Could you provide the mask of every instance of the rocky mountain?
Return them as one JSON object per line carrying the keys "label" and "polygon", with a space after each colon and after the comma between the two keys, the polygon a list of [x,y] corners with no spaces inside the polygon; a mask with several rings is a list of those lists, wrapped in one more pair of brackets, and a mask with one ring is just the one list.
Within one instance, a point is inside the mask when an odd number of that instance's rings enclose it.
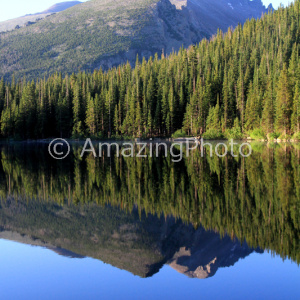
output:
{"label": "rocky mountain", "polygon": [[32,77],[48,75],[54,72],[71,73],[80,70],[93,70],[101,67],[105,69],[128,61],[134,65],[137,55],[148,58],[156,53],[169,53],[177,50],[182,46],[186,47],[199,41],[204,38],[210,38],[219,28],[225,31],[231,26],[235,27],[238,23],[242,23],[252,17],[257,18],[268,11],[260,0],[231,0],[230,4],[227,0],[134,0],[130,1],[120,0],[91,0],[50,16],[32,25],[9,32],[0,34],[0,62],[1,66],[0,75],[10,78],[13,72],[17,77],[25,76]]}
{"label": "rocky mountain", "polygon": [[[188,235],[188,239],[173,255],[167,262],[173,269],[191,278],[205,279],[214,276],[219,268],[228,267],[233,266],[239,259],[243,259],[255,251],[249,248],[246,243],[241,244],[237,241],[233,241],[227,236],[221,239],[219,235],[210,231],[206,231],[202,228],[199,228],[190,235]],[[261,252],[258,248],[256,252]]]}
{"label": "rocky mountain", "polygon": [[52,203],[44,203],[32,200],[30,201],[9,199],[0,203],[0,239],[5,239],[47,248],[61,255],[74,258],[92,257],[122,269],[127,270],[141,277],[148,277],[158,272],[164,264],[168,264],[177,271],[190,277],[205,278],[213,276],[219,268],[233,266],[239,259],[244,258],[255,251],[262,252],[248,247],[246,243],[241,244],[238,240],[233,241],[227,236],[221,238],[218,233],[205,230],[201,227],[196,230],[193,226],[184,224],[180,221],[176,221],[173,217],[159,217],[151,215],[139,214],[137,210],[129,214],[116,208],[92,205],[80,206],[66,206],[62,207]]}
{"label": "rocky mountain", "polygon": [[44,11],[38,13],[26,15],[21,17],[1,22],[0,23],[0,32],[4,32],[9,31],[23,27],[29,26],[47,17],[52,14],[60,12],[69,8],[73,6],[82,3],[79,1],[68,1],[66,2],[58,3],[52,6]]}

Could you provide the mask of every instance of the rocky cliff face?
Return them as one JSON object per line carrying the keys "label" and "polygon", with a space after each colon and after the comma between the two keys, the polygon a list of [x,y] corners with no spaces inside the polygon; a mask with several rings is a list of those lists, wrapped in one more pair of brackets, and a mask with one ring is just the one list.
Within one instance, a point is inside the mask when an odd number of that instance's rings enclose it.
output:
{"label": "rocky cliff face", "polygon": [[131,47],[126,51],[107,56],[100,60],[99,64],[90,64],[91,69],[103,67],[102,68],[106,69],[121,63],[129,62],[134,65],[137,55],[148,58],[158,52],[160,57],[161,53],[168,54],[173,51],[177,51],[182,47],[186,48],[193,44],[200,42],[203,38],[209,39],[212,35],[216,34],[218,30],[227,31],[229,27],[235,28],[239,23],[243,23],[248,19],[261,17],[263,13],[267,13],[271,6],[267,9],[260,0],[251,1],[249,0],[235,0],[230,3],[225,0],[161,0],[151,6],[151,10],[148,11],[151,17],[150,22],[143,27],[136,38],[137,46]]}
{"label": "rocky cliff face", "polygon": [[[218,269],[220,268],[233,266],[238,260],[246,257],[254,251],[248,247],[246,243],[241,245],[238,241],[232,241],[227,235],[222,239],[216,234],[206,231],[202,228],[200,228],[192,234],[188,242],[184,247],[180,247],[173,256],[167,263],[175,270],[191,278],[205,279],[214,276]],[[258,248],[256,251],[261,252]]]}
{"label": "rocky cliff face", "polygon": [[255,0],[253,1],[245,0],[177,0],[169,0],[178,10],[187,11],[186,15],[190,25],[195,29],[204,33],[208,37],[215,33],[219,27],[222,31],[226,31],[229,26],[235,27],[239,23],[243,23],[248,19],[261,17],[262,14],[268,12],[269,9],[273,9],[271,4],[267,9],[260,0]]}

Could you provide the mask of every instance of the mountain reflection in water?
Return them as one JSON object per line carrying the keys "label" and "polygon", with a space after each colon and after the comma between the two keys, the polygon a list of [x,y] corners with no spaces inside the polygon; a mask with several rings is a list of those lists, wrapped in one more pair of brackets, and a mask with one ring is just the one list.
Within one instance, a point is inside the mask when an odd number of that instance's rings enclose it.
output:
{"label": "mountain reflection in water", "polygon": [[164,264],[168,264],[177,271],[190,277],[203,278],[213,276],[218,268],[231,266],[241,258],[246,257],[255,250],[248,248],[247,243],[240,244],[239,240],[232,240],[227,236],[220,238],[220,234],[210,231],[206,231],[202,226],[197,229],[190,225],[186,225],[172,217],[160,217],[143,214],[140,217],[136,209],[130,215],[116,208],[108,207],[99,207],[95,205],[62,207],[56,204],[31,201],[27,204],[20,199],[17,204],[14,199],[2,204],[0,216],[0,238],[38,246],[42,246],[54,251],[58,254],[74,258],[91,257],[102,260],[104,262],[129,271],[142,277],[148,277],[158,272]]}
{"label": "mountain reflection in water", "polygon": [[1,152],[0,185],[1,198],[0,211],[0,238],[48,248],[61,255],[75,258],[92,257],[142,277],[149,277],[156,273],[166,264],[191,278],[205,278],[213,276],[219,268],[233,266],[240,258],[244,258],[253,252],[261,253],[268,250],[299,263],[299,253],[300,149],[299,145],[286,146],[278,145],[253,144],[253,153],[249,158],[217,157],[201,157],[199,150],[179,163],[175,163],[162,155],[157,158],[125,158],[95,159],[91,156],[80,158],[81,146],[73,145],[72,155],[62,162],[50,159],[46,145],[35,145],[20,144],[2,145]]}

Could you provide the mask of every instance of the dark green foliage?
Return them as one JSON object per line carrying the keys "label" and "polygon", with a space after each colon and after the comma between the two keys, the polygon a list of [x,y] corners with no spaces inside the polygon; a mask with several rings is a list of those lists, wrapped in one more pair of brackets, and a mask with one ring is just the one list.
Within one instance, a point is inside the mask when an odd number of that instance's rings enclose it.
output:
{"label": "dark green foliage", "polygon": [[199,45],[171,54],[168,58],[163,55],[159,61],[157,56],[141,62],[137,59],[136,66],[132,69],[129,63],[104,72],[100,70],[90,74],[82,72],[64,78],[59,74],[55,74],[46,79],[40,79],[35,82],[27,82],[25,78],[17,82],[6,83],[0,80],[0,99],[1,131],[2,137],[29,138],[41,138],[57,136],[68,137],[92,136],[97,137],[119,137],[124,136],[137,137],[170,136],[180,128],[189,135],[202,135],[208,131],[207,137],[223,137],[245,138],[252,131],[258,128],[262,130],[263,137],[275,132],[283,136],[291,136],[299,131],[300,116],[299,85],[300,80],[299,63],[299,28],[298,17],[300,4],[298,0],[285,9],[281,7],[278,11],[263,16],[261,20],[251,20],[224,35],[221,31],[209,41],[204,39]]}
{"label": "dark green foliage", "polygon": [[[71,155],[62,162],[52,159],[48,153],[48,144],[36,144],[14,143],[1,146],[0,181],[0,198],[5,199],[36,199],[41,203],[48,203],[50,199],[61,205],[96,203],[103,206],[108,204],[119,207],[130,212],[134,209],[148,213],[178,218],[197,227],[201,225],[208,229],[216,231],[223,235],[227,234],[242,241],[246,240],[249,246],[272,250],[284,257],[288,256],[299,263],[300,259],[300,148],[296,143],[291,146],[281,145],[276,146],[252,143],[253,154],[246,159],[240,156],[235,158],[230,155],[220,158],[215,155],[202,157],[200,147],[187,157],[184,149],[183,161],[176,163],[172,162],[171,156],[165,158],[163,150],[159,156],[150,158],[150,149],[145,149],[149,159],[126,157],[116,157],[113,149],[110,160],[105,149],[103,158],[96,158],[91,154],[80,157],[83,145],[73,144]],[[74,235],[81,236],[84,229],[80,227],[81,215],[78,215],[78,227],[74,228]],[[95,225],[107,222],[105,216],[99,216],[99,220],[95,220]],[[240,144],[232,151],[237,155]],[[209,154],[209,147],[204,151]],[[19,217],[14,219],[21,221]]]}

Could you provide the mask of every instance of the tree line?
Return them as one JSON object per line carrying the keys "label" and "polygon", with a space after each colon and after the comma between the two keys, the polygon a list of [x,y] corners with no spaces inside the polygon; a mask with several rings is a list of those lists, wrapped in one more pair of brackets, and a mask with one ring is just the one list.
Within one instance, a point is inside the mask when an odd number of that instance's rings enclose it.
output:
{"label": "tree line", "polygon": [[63,77],[58,72],[47,78],[31,81],[14,79],[10,82],[0,81],[0,97],[1,133],[2,137],[25,139],[32,139],[52,137],[79,137],[88,136],[100,138],[143,137],[193,135],[202,135],[207,138],[225,137],[230,138],[242,138],[248,136],[263,138],[267,136],[273,138],[300,138],[300,83],[299,60],[299,0],[285,8],[281,7],[276,11],[263,15],[261,19],[247,21],[243,26],[239,25],[234,31],[230,27],[226,33],[220,31],[209,40],[205,39],[197,45],[160,58],[156,55],[148,60],[136,61],[135,67],[131,67],[129,63],[115,67],[107,71],[96,70],[92,73],[81,72]]}

